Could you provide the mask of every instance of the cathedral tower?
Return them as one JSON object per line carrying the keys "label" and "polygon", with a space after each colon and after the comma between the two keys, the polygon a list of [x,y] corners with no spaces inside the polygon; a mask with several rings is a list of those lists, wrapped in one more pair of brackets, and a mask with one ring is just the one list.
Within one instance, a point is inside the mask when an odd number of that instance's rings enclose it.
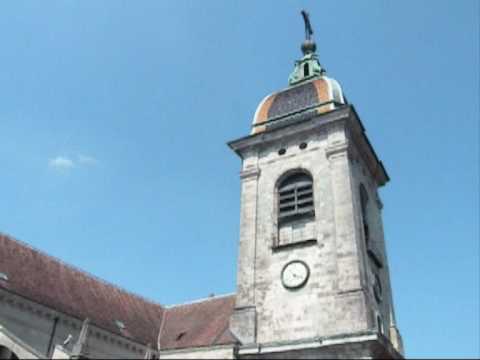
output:
{"label": "cathedral tower", "polygon": [[303,54],[289,78],[289,86],[264,98],[256,109],[250,135],[233,141],[228,144],[242,158],[241,183],[241,213],[236,306],[230,321],[230,329],[241,343],[238,352],[239,358],[312,357],[401,357],[403,353],[401,337],[396,327],[381,215],[382,205],[377,189],[389,181],[387,173],[372,147],[354,107],[348,103],[338,82],[327,76],[318,59],[308,14],[302,11],[305,23],[306,38],[301,47]]}

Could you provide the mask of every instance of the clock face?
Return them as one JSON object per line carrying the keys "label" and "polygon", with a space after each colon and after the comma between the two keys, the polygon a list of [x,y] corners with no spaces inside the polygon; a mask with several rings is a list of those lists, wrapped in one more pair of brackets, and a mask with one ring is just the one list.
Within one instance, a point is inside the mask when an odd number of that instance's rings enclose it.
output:
{"label": "clock face", "polygon": [[310,272],[308,267],[303,261],[295,260],[285,265],[282,271],[281,278],[283,286],[288,289],[296,289],[301,287],[306,284],[309,277]]}

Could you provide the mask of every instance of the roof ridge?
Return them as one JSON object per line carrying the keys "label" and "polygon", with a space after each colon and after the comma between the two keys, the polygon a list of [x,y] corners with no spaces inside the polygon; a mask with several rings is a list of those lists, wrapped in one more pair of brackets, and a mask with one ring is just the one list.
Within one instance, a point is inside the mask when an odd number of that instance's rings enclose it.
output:
{"label": "roof ridge", "polygon": [[165,310],[167,308],[165,306],[153,300],[147,298],[143,296],[132,292],[118,285],[101,278],[100,277],[78,267],[74,265],[68,263],[61,259],[51,255],[43,251],[24,241],[20,240],[13,236],[9,234],[0,231],[0,237],[3,237],[35,252],[60,264],[70,269],[79,273],[96,281],[103,284],[114,288],[124,293],[128,294],[153,305],[159,306],[161,310]]}
{"label": "roof ridge", "polygon": [[176,307],[192,305],[208,301],[215,300],[222,298],[224,298],[236,295],[235,291],[230,293],[213,296],[190,301],[178,304],[169,305],[165,305],[165,307],[164,308],[168,310]]}

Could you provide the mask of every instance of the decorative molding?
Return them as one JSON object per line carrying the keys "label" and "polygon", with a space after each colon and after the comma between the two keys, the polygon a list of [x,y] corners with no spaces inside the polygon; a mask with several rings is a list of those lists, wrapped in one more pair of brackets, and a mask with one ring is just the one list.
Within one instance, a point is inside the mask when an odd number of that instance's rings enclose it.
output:
{"label": "decorative molding", "polygon": [[318,244],[317,239],[307,239],[305,240],[296,241],[292,242],[283,244],[276,244],[271,246],[273,252],[276,252],[288,249],[297,248],[301,248],[310,246]]}
{"label": "decorative molding", "polygon": [[363,343],[369,341],[374,341],[379,340],[377,332],[371,331],[362,332],[351,334],[345,334],[323,337],[308,338],[292,341],[288,341],[264,343],[261,346],[257,344],[248,345],[240,347],[239,352],[240,355],[249,355],[249,356],[272,353],[278,353],[290,351],[322,348],[323,347],[351,343]]}
{"label": "decorative molding", "polygon": [[259,168],[255,167],[256,168],[248,168],[247,166],[247,168],[240,172],[240,178],[243,180],[251,179],[255,179],[255,181],[259,177],[261,172]]}
{"label": "decorative molding", "polygon": [[160,357],[171,354],[181,354],[186,353],[190,355],[192,353],[199,353],[206,352],[211,353],[217,351],[226,350],[230,350],[230,348],[233,352],[235,346],[230,344],[226,344],[228,345],[222,345],[204,346],[187,348],[169,349],[164,350],[159,353]]}
{"label": "decorative molding", "polygon": [[343,157],[348,154],[348,152],[350,148],[348,141],[330,145],[325,149],[325,154],[328,160],[334,160]]}
{"label": "decorative molding", "polygon": [[323,114],[318,114],[312,118],[308,118],[286,124],[286,126],[272,129],[268,131],[247,136],[228,142],[228,146],[241,157],[244,158],[246,150],[281,140],[285,140],[293,136],[298,136],[302,134],[311,134],[312,132],[316,132],[320,133],[326,130],[327,126],[337,122],[347,120],[352,111],[350,106],[345,106]]}
{"label": "decorative molding", "polygon": [[89,325],[90,321],[87,317],[83,322],[81,331],[76,342],[73,347],[71,354],[71,358],[78,359],[85,357],[88,357],[87,341],[87,337],[89,332]]}

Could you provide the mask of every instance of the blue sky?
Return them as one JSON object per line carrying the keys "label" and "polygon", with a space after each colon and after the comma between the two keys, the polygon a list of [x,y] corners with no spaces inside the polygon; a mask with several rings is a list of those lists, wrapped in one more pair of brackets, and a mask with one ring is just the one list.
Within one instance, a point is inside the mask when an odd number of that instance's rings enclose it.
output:
{"label": "blue sky", "polygon": [[320,59],[330,76],[338,80],[361,117],[371,141],[393,180],[380,192],[385,205],[384,218],[398,321],[409,357],[479,357],[479,1],[257,1],[16,1],[0,3],[0,161],[2,165],[0,230],[105,279],[164,304],[183,302],[210,295],[234,292],[239,221],[239,160],[224,143],[247,134],[257,103],[269,92],[285,87],[295,59],[299,58],[303,29],[299,11],[305,7],[311,13]]}

